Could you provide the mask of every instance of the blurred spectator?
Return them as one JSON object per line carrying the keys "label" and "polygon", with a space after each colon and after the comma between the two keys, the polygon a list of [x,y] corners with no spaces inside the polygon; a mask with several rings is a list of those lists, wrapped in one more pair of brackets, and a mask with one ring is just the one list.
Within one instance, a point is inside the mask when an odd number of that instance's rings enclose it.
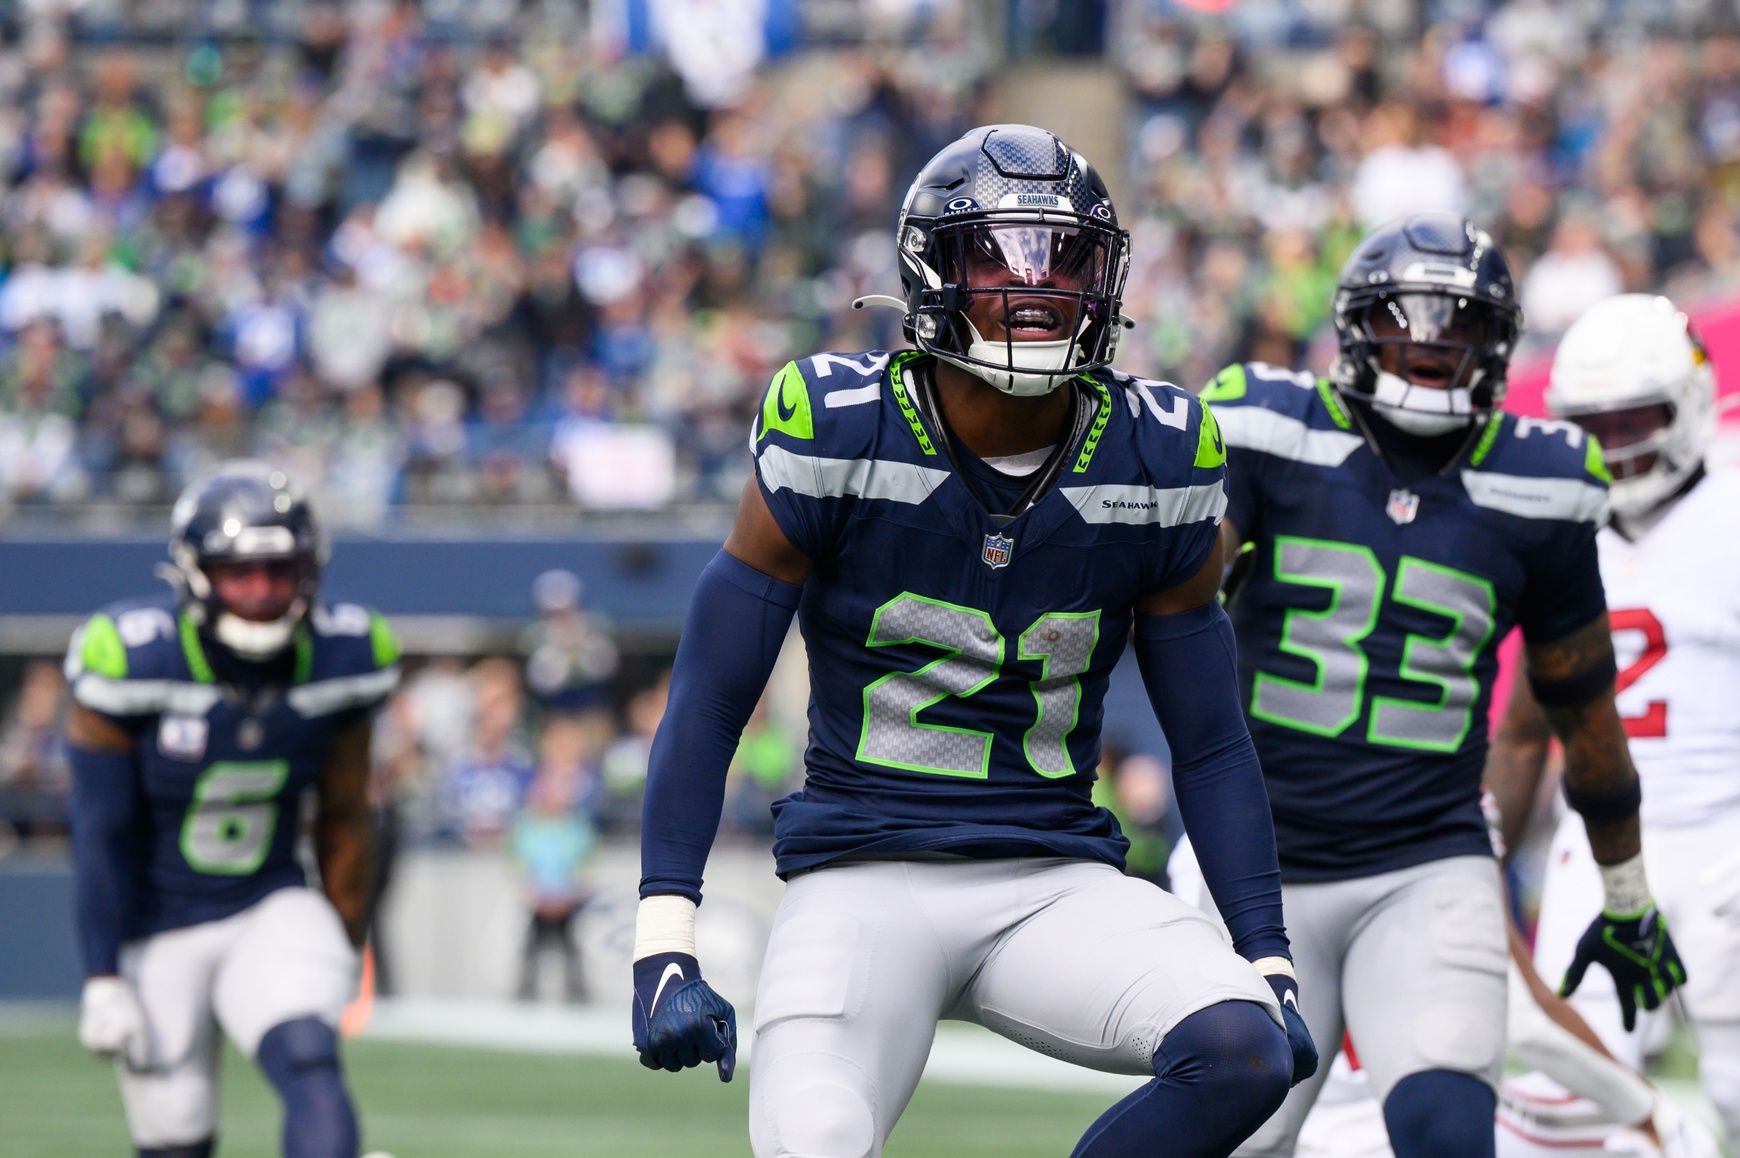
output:
{"label": "blurred spectator", "polygon": [[1164,885],[1166,860],[1182,827],[1173,810],[1167,765],[1163,760],[1145,753],[1127,753],[1112,743],[1107,743],[1102,753],[1099,777],[1093,788],[1094,803],[1111,811],[1131,844],[1126,859],[1126,873]]}
{"label": "blurred spectator", "polygon": [[500,847],[522,805],[535,771],[531,756],[520,741],[522,698],[517,667],[507,660],[485,660],[474,668],[468,677],[475,691],[475,708],[468,742],[455,756],[444,777],[441,793],[444,802],[442,830],[472,847]]}
{"label": "blurred spectator", "polygon": [[1467,211],[1507,249],[1527,294],[1525,344],[1540,346],[1598,294],[1665,288],[1695,306],[1740,290],[1740,33],[1698,5],[1372,4],[1282,4],[1181,7],[1163,0],[1014,6],[1000,37],[976,5],[895,2],[841,7],[809,45],[790,0],[657,0],[632,27],[580,6],[493,4],[455,21],[414,4],[344,7],[283,0],[277,39],[162,38],[150,6],[104,5],[102,44],[71,5],[34,10],[31,34],[0,48],[0,260],[0,488],[58,516],[85,499],[155,505],[221,451],[285,456],[353,526],[390,523],[401,505],[570,505],[598,513],[732,502],[743,476],[742,438],[765,382],[794,353],[899,342],[896,320],[852,313],[854,296],[896,288],[890,226],[908,177],[937,147],[986,115],[1010,56],[1109,52],[1125,92],[1054,111],[1058,128],[1090,116],[1128,142],[1104,162],[1133,246],[1124,365],[1194,387],[1236,358],[1322,363],[1328,285],[1353,235],[1382,219],[1425,207]]}
{"label": "blurred spectator", "polygon": [[586,998],[586,985],[574,925],[589,896],[583,882],[583,871],[597,841],[593,825],[577,808],[575,779],[548,768],[541,771],[528,792],[526,807],[515,820],[512,835],[512,852],[526,879],[531,911],[523,952],[518,996],[525,1001],[537,997],[541,963],[548,949],[555,948],[562,958],[565,997],[573,1003]]}
{"label": "blurred spectator", "polygon": [[9,843],[13,837],[28,839],[63,834],[66,801],[70,788],[70,773],[60,739],[60,711],[63,682],[56,662],[38,659],[27,666],[20,692],[0,726],[0,837]]}
{"label": "blurred spectator", "polygon": [[641,795],[645,786],[652,742],[668,700],[670,672],[666,667],[655,684],[630,696],[625,714],[625,727],[606,750],[601,765],[604,789],[596,812],[601,828],[607,831],[638,827]]}
{"label": "blurred spectator", "polygon": [[737,831],[771,837],[773,830],[772,803],[799,787],[803,741],[770,710],[769,698],[764,696],[758,704],[745,729],[729,770],[724,811],[726,824]]}
{"label": "blurred spectator", "polygon": [[559,569],[544,572],[534,581],[531,594],[538,618],[522,636],[526,686],[547,713],[573,718],[583,734],[585,758],[596,760],[603,752],[614,726],[613,693],[621,656],[607,621],[582,609],[583,583],[573,572]]}

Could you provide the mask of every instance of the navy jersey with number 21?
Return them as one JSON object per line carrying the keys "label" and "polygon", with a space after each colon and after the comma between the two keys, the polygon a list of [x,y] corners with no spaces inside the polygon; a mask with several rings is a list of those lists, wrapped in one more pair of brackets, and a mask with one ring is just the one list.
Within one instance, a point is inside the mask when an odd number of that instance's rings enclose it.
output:
{"label": "navy jersey with number 21", "polygon": [[798,611],[812,683],[806,786],[776,805],[776,866],[782,876],[840,859],[925,855],[1077,857],[1121,865],[1127,844],[1110,814],[1090,801],[1106,682],[1126,643],[1137,598],[1189,579],[1207,560],[1225,503],[1223,445],[1207,410],[1185,390],[1102,371],[1075,382],[1078,422],[1054,483],[1014,519],[991,515],[950,462],[948,432],[920,408],[915,374],[928,373],[925,355],[873,352],[819,355],[789,364],[774,380],[752,434],[756,476],[767,505],[788,539],[814,562]]}

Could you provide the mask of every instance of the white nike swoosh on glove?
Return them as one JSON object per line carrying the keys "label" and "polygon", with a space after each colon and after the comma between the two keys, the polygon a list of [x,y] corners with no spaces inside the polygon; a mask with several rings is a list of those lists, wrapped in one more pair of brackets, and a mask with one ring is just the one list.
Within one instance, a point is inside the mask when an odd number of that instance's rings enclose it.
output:
{"label": "white nike swoosh on glove", "polygon": [[1295,992],[1287,991],[1283,998],[1283,1004],[1292,1007],[1296,1013],[1299,1011],[1297,998]]}
{"label": "white nike swoosh on glove", "polygon": [[647,1013],[649,1020],[655,1011],[666,986],[672,979],[673,975],[678,982],[684,980],[684,974],[681,966],[675,962],[666,965]]}

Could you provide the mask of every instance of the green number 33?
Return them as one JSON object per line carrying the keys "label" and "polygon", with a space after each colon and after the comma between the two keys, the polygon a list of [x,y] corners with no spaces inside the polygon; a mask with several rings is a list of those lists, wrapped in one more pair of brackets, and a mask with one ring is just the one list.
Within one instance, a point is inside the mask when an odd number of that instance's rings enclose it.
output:
{"label": "green number 33", "polygon": [[[1330,602],[1323,610],[1287,609],[1278,650],[1310,662],[1316,673],[1310,682],[1259,671],[1253,684],[1252,717],[1274,724],[1327,737],[1340,736],[1364,714],[1370,663],[1362,644],[1376,627],[1387,578],[1374,553],[1362,545],[1278,535],[1273,550],[1274,577],[1279,583],[1327,590]],[[1493,584],[1483,578],[1406,555],[1400,560],[1389,595],[1393,602],[1447,619],[1449,627],[1439,635],[1408,634],[1398,670],[1402,680],[1431,686],[1437,694],[1430,701],[1371,696],[1365,739],[1374,744],[1434,752],[1458,751],[1473,724],[1473,708],[1481,690],[1472,668],[1491,638],[1496,618]]]}

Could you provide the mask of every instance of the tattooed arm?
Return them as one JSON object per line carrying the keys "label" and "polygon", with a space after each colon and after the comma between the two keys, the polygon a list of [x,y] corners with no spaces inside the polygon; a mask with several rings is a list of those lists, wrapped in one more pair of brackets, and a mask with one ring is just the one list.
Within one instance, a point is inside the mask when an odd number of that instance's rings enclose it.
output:
{"label": "tattooed arm", "polygon": [[[1641,847],[1636,805],[1637,776],[1614,700],[1614,659],[1608,618],[1604,613],[1588,625],[1559,640],[1527,646],[1528,681],[1547,725],[1565,748],[1565,788],[1568,799],[1584,816],[1591,848],[1598,865],[1614,865],[1638,855]],[[1527,721],[1518,724],[1525,738],[1530,734]],[[1595,802],[1597,807],[1579,807],[1584,801]],[[1502,807],[1506,799],[1494,788]],[[1590,688],[1598,688],[1587,695],[1576,694]]]}
{"label": "tattooed arm", "polygon": [[1656,1009],[1686,978],[1685,969],[1649,888],[1642,858],[1639,824],[1640,787],[1614,701],[1616,671],[1607,616],[1603,613],[1592,623],[1555,642],[1528,646],[1529,682],[1548,724],[1566,747],[1564,787],[1568,804],[1582,815],[1592,853],[1600,869],[1605,899],[1603,908],[1580,938],[1559,992],[1564,997],[1577,990],[1590,964],[1602,964],[1614,979],[1625,1030],[1634,1028],[1638,1009]]}

